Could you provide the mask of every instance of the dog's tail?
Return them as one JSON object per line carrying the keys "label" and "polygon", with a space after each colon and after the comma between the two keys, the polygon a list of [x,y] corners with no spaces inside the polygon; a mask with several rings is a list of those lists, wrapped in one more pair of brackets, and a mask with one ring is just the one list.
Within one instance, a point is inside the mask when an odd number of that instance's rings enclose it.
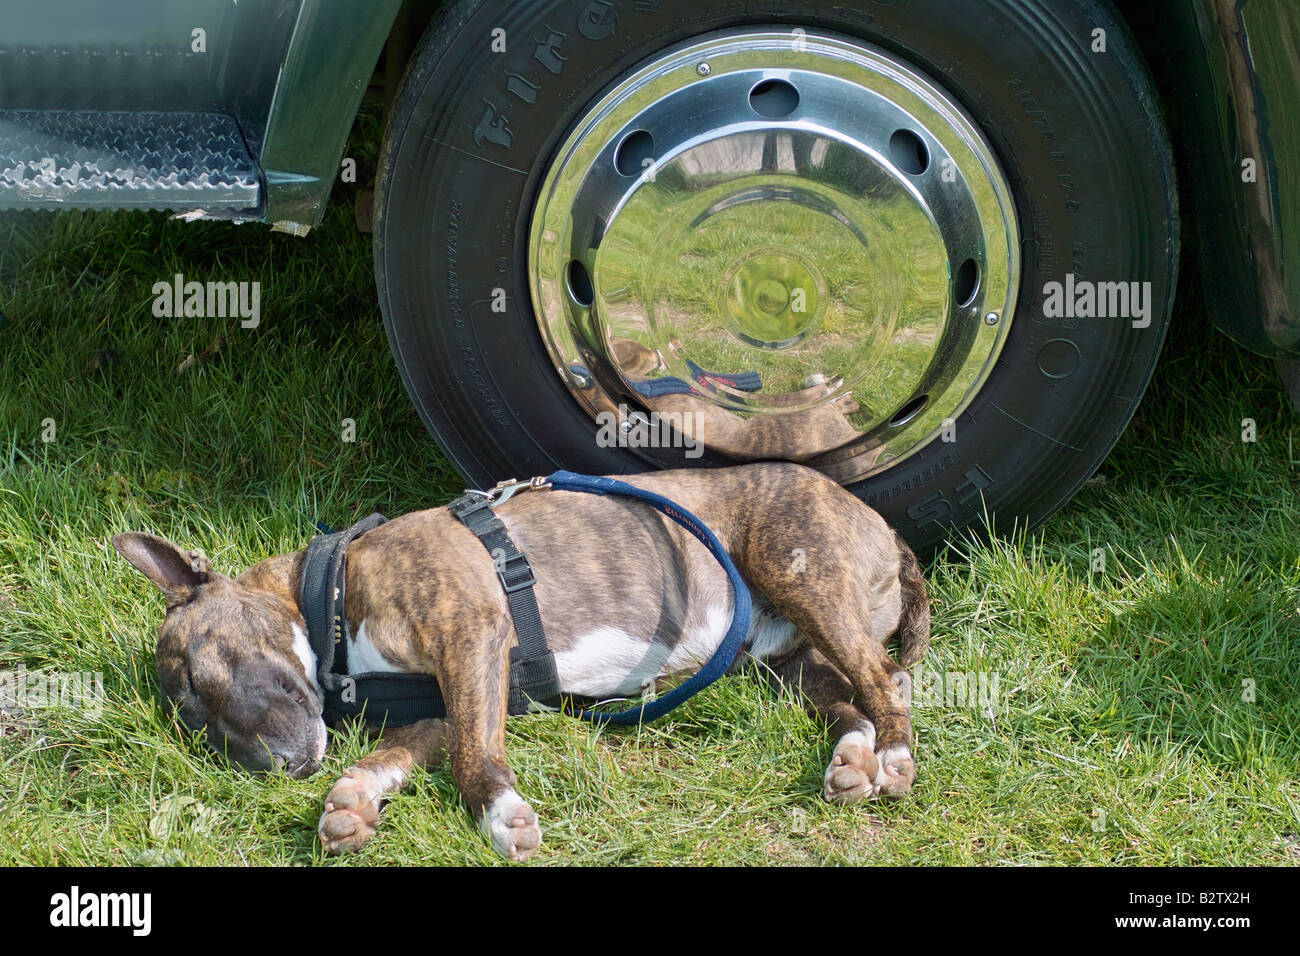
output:
{"label": "dog's tail", "polygon": [[895,532],[895,538],[900,558],[899,577],[901,592],[901,611],[898,628],[900,644],[900,662],[905,669],[918,662],[925,654],[930,644],[931,618],[928,594],[924,578],[917,558],[902,537]]}

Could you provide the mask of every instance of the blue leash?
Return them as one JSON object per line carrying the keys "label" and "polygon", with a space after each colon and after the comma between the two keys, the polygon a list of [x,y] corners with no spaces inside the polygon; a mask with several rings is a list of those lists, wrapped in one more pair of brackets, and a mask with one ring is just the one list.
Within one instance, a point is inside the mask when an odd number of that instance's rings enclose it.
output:
{"label": "blue leash", "polygon": [[653,492],[610,478],[581,475],[560,469],[544,479],[553,489],[601,494],[613,494],[635,498],[651,506],[689,531],[706,547],[727,573],[734,597],[734,610],[730,627],[718,648],[704,666],[687,680],[661,697],[623,711],[613,713],[579,710],[575,716],[596,724],[632,725],[658,719],[724,675],[734,661],[748,632],[751,616],[751,600],[748,588],[734,564],[714,534],[693,514],[670,500]]}

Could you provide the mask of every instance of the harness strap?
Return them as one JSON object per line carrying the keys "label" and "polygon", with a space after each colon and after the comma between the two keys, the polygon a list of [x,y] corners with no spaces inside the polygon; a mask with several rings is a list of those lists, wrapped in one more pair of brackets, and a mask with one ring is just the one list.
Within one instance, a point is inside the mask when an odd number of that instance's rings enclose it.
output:
{"label": "harness strap", "polygon": [[466,494],[449,505],[450,512],[476,535],[491,555],[502,587],[505,591],[519,646],[510,648],[510,682],[508,714],[528,713],[533,702],[553,701],[560,696],[561,690],[554,657],[547,644],[533,587],[536,579],[531,564],[509,536],[504,524],[494,512],[491,500],[481,495]]}
{"label": "harness strap", "polygon": [[308,640],[317,659],[317,678],[323,693],[323,717],[328,722],[361,715],[368,708],[372,715],[379,714],[391,727],[408,724],[430,716],[442,716],[446,710],[436,680],[429,675],[371,672],[353,675],[347,673],[347,642],[344,638],[346,598],[346,549],[360,535],[386,522],[382,515],[373,514],[342,532],[330,532],[313,537],[307,546],[300,578],[299,603],[307,625]]}
{"label": "harness strap", "polygon": [[335,668],[337,656],[342,674],[346,674],[346,644],[343,640],[343,616],[345,605],[346,567],[346,547],[356,537],[384,523],[386,519],[376,512],[342,532],[318,535],[312,538],[307,547],[300,578],[299,602],[307,627],[309,641],[317,659],[318,679],[325,692],[338,692],[341,687],[341,679]]}

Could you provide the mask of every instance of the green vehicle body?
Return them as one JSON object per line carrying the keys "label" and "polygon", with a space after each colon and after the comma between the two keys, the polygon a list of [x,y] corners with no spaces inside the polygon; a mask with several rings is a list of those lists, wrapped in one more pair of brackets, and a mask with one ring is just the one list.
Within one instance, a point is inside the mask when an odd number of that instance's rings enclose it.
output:
{"label": "green vehicle body", "polygon": [[[357,110],[402,7],[400,0],[244,0],[118,0],[47,0],[38,4],[0,3],[0,208],[164,208],[187,217],[260,221],[300,235],[321,221]],[[1295,0],[1120,0],[1119,5],[1168,99],[1164,105],[1175,139],[1185,205],[1197,234],[1207,304],[1216,324],[1239,343],[1265,355],[1300,357],[1300,4]],[[106,118],[121,125],[111,144],[130,170],[133,151],[152,158],[149,177],[140,184],[109,174],[101,185],[59,183],[69,149],[58,131],[87,128]],[[192,142],[228,137],[221,161],[237,167],[186,181],[195,189],[178,188],[148,134],[154,127],[193,130]],[[34,171],[42,162],[52,172],[54,187]]]}

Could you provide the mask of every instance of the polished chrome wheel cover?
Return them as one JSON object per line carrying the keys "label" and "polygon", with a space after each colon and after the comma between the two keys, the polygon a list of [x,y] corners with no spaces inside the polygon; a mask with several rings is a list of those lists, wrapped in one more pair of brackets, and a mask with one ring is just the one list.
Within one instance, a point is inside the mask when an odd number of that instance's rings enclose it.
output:
{"label": "polished chrome wheel cover", "polygon": [[989,146],[960,108],[937,86],[880,49],[810,32],[764,30],[720,35],[662,55],[634,72],[588,111],[559,150],[542,185],[531,223],[529,258],[532,301],[543,339],[570,392],[593,416],[616,415],[625,432],[657,414],[717,453],[739,460],[786,458],[811,464],[848,483],[901,460],[944,432],[976,394],[995,364],[1014,313],[1019,274],[1019,241],[1009,189]]}

